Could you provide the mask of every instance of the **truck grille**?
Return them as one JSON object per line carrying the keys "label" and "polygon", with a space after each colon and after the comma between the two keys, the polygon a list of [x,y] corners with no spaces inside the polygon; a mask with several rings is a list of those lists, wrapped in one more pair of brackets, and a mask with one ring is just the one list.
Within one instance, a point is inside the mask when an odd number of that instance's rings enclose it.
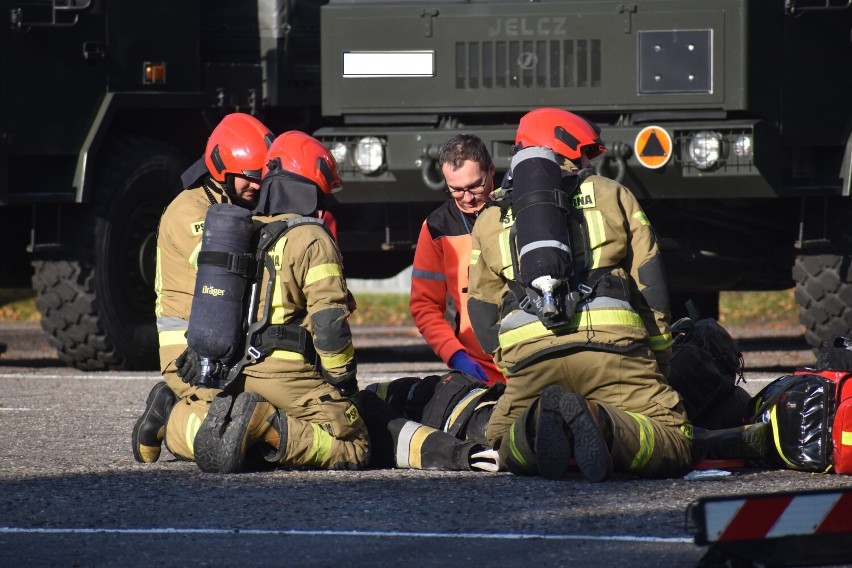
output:
{"label": "truck grille", "polygon": [[596,39],[583,40],[552,40],[457,42],[455,54],[455,81],[457,89],[544,88],[556,89],[567,88],[599,87],[601,82],[601,41]]}

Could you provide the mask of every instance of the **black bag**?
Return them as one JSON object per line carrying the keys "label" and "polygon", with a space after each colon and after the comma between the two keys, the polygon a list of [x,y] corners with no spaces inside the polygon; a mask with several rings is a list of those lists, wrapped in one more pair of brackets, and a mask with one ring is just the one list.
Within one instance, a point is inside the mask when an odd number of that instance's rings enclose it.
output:
{"label": "black bag", "polygon": [[671,327],[674,338],[669,383],[680,395],[684,403],[688,417],[694,426],[709,429],[720,429],[741,426],[746,407],[751,397],[738,383],[743,380],[743,358],[733,338],[716,320],[708,318],[695,321],[689,318],[682,318]]}
{"label": "black bag", "polygon": [[750,418],[751,423],[769,422],[772,426],[776,454],[768,457],[772,465],[803,471],[822,472],[828,471],[832,465],[832,424],[834,420],[836,382],[815,374],[798,373],[778,378],[762,389],[752,400],[750,404],[753,414]]}

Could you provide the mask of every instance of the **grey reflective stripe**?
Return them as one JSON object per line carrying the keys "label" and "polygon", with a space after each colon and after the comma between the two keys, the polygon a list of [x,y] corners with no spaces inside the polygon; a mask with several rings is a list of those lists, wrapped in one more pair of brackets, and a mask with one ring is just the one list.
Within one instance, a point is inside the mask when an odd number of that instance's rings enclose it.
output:
{"label": "grey reflective stripe", "polygon": [[556,240],[541,240],[529,243],[520,249],[520,255],[521,257],[527,253],[540,248],[556,248],[564,251],[569,252],[568,246]]}
{"label": "grey reflective stripe", "polygon": [[548,148],[542,147],[529,147],[521,150],[514,155],[511,161],[510,169],[513,170],[518,163],[528,159],[544,159],[558,164],[554,151]]}
{"label": "grey reflective stripe", "polygon": [[445,274],[437,272],[432,272],[416,269],[412,269],[412,277],[420,278],[437,281],[445,281],[446,279]]}
{"label": "grey reflective stripe", "polygon": [[610,309],[614,308],[634,311],[633,308],[629,302],[622,300],[603,296],[599,296],[591,300],[585,301],[578,304],[575,311],[591,310],[598,309]]}
{"label": "grey reflective stripe", "polygon": [[419,423],[407,420],[399,432],[396,450],[396,464],[398,468],[410,468],[410,442],[415,433],[421,426]]}
{"label": "grey reflective stripe", "polygon": [[188,330],[188,321],[175,316],[170,316],[168,317],[158,317],[156,323],[158,332],[175,331],[184,331]]}
{"label": "grey reflective stripe", "polygon": [[500,323],[499,332],[501,333],[518,328],[533,322],[538,322],[539,318],[534,314],[530,314],[521,309],[511,311]]}

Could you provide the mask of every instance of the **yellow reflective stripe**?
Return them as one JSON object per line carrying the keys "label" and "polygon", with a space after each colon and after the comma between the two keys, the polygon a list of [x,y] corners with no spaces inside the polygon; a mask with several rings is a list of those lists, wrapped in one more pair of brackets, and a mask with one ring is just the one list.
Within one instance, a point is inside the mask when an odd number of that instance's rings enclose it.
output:
{"label": "yellow reflective stripe", "polygon": [[334,263],[329,263],[316,266],[309,269],[306,277],[304,285],[307,286],[324,278],[335,276],[343,276],[343,270],[341,265]]}
{"label": "yellow reflective stripe", "polygon": [[330,454],[333,440],[332,436],[322,428],[319,424],[311,423],[313,434],[312,444],[306,459],[306,465],[313,465],[319,467],[327,460]]}
{"label": "yellow reflective stripe", "polygon": [[390,381],[376,384],[375,393],[377,396],[383,400],[387,400],[388,389],[390,385]]}
{"label": "yellow reflective stripe", "polygon": [[515,424],[513,423],[509,431],[509,438],[510,450],[513,458],[520,464],[525,467],[529,468],[530,466],[523,457],[521,453],[518,449],[515,442]]}
{"label": "yellow reflective stripe", "polygon": [[602,213],[597,210],[584,210],[584,214],[588,231],[589,244],[591,251],[592,257],[589,269],[599,268],[602,246],[606,237],[605,226]]}
{"label": "yellow reflective stripe", "polygon": [[424,444],[427,437],[436,430],[426,426],[420,426],[415,430],[410,439],[409,444],[409,454],[408,459],[410,468],[415,469],[421,469],[422,465],[423,444]]}
{"label": "yellow reflective stripe", "polygon": [[639,314],[630,310],[616,309],[602,309],[585,311],[575,314],[567,324],[553,329],[548,329],[538,320],[499,334],[499,343],[501,348],[506,349],[520,342],[539,337],[572,331],[582,328],[591,328],[599,326],[620,325],[638,328],[644,328],[644,324]]}
{"label": "yellow reflective stripe", "polygon": [[345,366],[354,356],[354,346],[350,343],[342,353],[330,356],[320,354],[320,359],[324,368],[328,369]]}
{"label": "yellow reflective stripe", "polygon": [[511,245],[509,237],[509,230],[505,229],[499,233],[498,238],[499,250],[500,250],[502,266],[505,267],[504,276],[510,280],[514,279],[512,262]]}
{"label": "yellow reflective stripe", "polygon": [[202,424],[202,419],[195,414],[191,413],[188,419],[186,428],[185,437],[186,445],[194,458],[194,441],[198,431]]}
{"label": "yellow reflective stripe", "polygon": [[852,431],[847,431],[843,430],[841,434],[841,445],[848,446],[852,445]]}
{"label": "yellow reflective stripe", "polygon": [[170,331],[163,331],[158,333],[159,346],[161,347],[177,345],[186,345],[187,341],[184,330],[172,330]]}
{"label": "yellow reflective stripe", "polygon": [[684,436],[691,440],[694,438],[694,426],[690,423],[686,423],[679,427]]}
{"label": "yellow reflective stripe", "polygon": [[637,211],[633,216],[633,218],[640,222],[643,226],[650,226],[650,222],[646,214],[642,211]]}
{"label": "yellow reflective stripe", "polygon": [[798,467],[788,460],[781,449],[782,447],[781,443],[776,412],[777,408],[777,404],[772,404],[770,411],[770,421],[772,425],[773,437],[776,449],[778,454],[790,469],[798,469]]}
{"label": "yellow reflective stripe", "polygon": [[191,254],[188,260],[190,265],[197,270],[198,266],[197,260],[201,249],[202,243],[200,240],[194,249]]}
{"label": "yellow reflective stripe", "polygon": [[655,443],[653,428],[649,418],[641,414],[630,412],[626,412],[636,420],[639,426],[639,448],[629,468],[634,471],[639,471],[645,467],[649,461],[652,455]]}
{"label": "yellow reflective stripe", "polygon": [[480,397],[484,395],[487,391],[486,389],[474,389],[469,393],[455,406],[446,422],[444,426],[444,431],[447,431],[456,421],[461,413]]}
{"label": "yellow reflective stripe", "polygon": [[[270,325],[276,325],[283,324],[289,312],[283,308],[283,296],[282,287],[278,276],[273,284],[273,293],[271,302],[270,319]],[[276,271],[280,271],[282,265],[282,261],[284,249],[287,242],[287,237],[282,236],[267,254],[271,259]]]}
{"label": "yellow reflective stripe", "polygon": [[159,247],[156,248],[155,277],[154,287],[156,296],[155,303],[155,316],[158,317],[162,316],[162,307],[161,303],[162,285],[161,258],[161,252]]}
{"label": "yellow reflective stripe", "polygon": [[668,348],[672,346],[673,342],[671,333],[665,333],[665,334],[653,336],[650,337],[650,346],[653,351],[661,351]]}
{"label": "yellow reflective stripe", "polygon": [[476,264],[478,261],[481,255],[481,250],[476,249],[472,249],[471,252],[469,264],[472,266]]}
{"label": "yellow reflective stripe", "polygon": [[284,350],[274,350],[267,356],[272,358],[277,359],[289,361],[296,361],[305,362],[306,360],[303,354],[296,352]]}

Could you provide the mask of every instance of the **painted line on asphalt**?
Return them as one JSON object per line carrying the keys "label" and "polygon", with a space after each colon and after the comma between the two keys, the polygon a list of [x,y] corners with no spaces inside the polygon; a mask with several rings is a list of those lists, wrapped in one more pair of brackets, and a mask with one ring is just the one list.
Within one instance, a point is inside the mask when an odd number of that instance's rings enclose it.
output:
{"label": "painted line on asphalt", "polygon": [[0,380],[5,379],[47,380],[83,380],[87,381],[98,380],[158,380],[163,377],[159,374],[100,374],[96,375],[88,374],[25,374],[19,373],[15,374],[9,373],[0,373]]}
{"label": "painted line on asphalt", "polygon": [[186,534],[219,535],[237,534],[255,536],[318,536],[363,537],[418,538],[475,539],[508,540],[581,540],[660,543],[694,543],[693,538],[619,535],[583,535],[504,533],[448,533],[426,532],[376,531],[295,530],[254,529],[154,528],[126,529],[112,528],[42,528],[0,527],[0,534],[110,534],[181,535]]}

